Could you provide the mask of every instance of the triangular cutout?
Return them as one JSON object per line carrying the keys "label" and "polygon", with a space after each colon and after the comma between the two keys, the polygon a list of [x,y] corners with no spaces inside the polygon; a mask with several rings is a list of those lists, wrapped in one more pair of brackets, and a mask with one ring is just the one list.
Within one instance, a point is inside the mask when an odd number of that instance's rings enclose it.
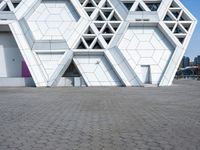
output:
{"label": "triangular cutout", "polygon": [[94,1],[96,4],[97,6],[99,4],[101,0],[94,0]]}
{"label": "triangular cutout", "polygon": [[111,7],[110,3],[106,0],[103,6],[101,7],[107,8],[111,8]]}
{"label": "triangular cutout", "polygon": [[103,17],[101,15],[99,11],[97,18],[95,19],[98,21],[104,21]]}
{"label": "triangular cutout", "polygon": [[111,21],[121,21],[120,17],[118,16],[116,12],[114,12],[110,20]]}
{"label": "triangular cutout", "polygon": [[98,30],[100,32],[104,25],[104,23],[94,23]]}
{"label": "triangular cutout", "polygon": [[177,26],[174,31],[175,34],[180,34],[185,33],[183,29],[178,25]]}
{"label": "triangular cutout", "polygon": [[85,7],[95,7],[94,2],[93,4],[92,0],[88,0],[86,4],[85,3]]}
{"label": "triangular cutout", "polygon": [[108,44],[109,44],[112,38],[111,36],[110,38],[106,38],[105,40],[107,43]]}
{"label": "triangular cutout", "polygon": [[185,37],[177,37],[177,38],[180,42],[181,43],[183,44],[185,40]]}
{"label": "triangular cutout", "polygon": [[172,31],[173,31],[175,24],[176,23],[171,23],[167,24],[166,22],[167,27]]}
{"label": "triangular cutout", "polygon": [[93,49],[103,49],[103,48],[99,42],[99,41],[98,39],[94,45]]}
{"label": "triangular cutout", "polygon": [[183,12],[179,20],[180,21],[191,21],[190,17],[184,12]]}
{"label": "triangular cutout", "polygon": [[127,9],[128,10],[130,10],[132,7],[134,3],[135,2],[122,2]]}
{"label": "triangular cutout", "polygon": [[94,11],[94,9],[92,8],[88,8],[90,9],[85,8],[85,10],[88,15],[88,16],[92,16],[91,15]]}
{"label": "triangular cutout", "polygon": [[111,19],[111,21],[118,21],[116,17],[113,15]]}
{"label": "triangular cutout", "polygon": [[103,37],[107,44],[109,44],[112,39],[113,36],[105,36],[107,35],[103,36]]}
{"label": "triangular cutout", "polygon": [[81,38],[79,45],[78,43],[78,45],[77,49],[87,49],[85,45],[82,40]]}
{"label": "triangular cutout", "polygon": [[88,46],[89,48],[95,39],[95,37],[84,37],[85,42],[86,42]]}
{"label": "triangular cutout", "polygon": [[172,17],[167,14],[166,15],[164,19],[164,21],[173,21]]}
{"label": "triangular cutout", "polygon": [[170,6],[170,8],[179,8],[178,4],[177,4],[174,0]]}
{"label": "triangular cutout", "polygon": [[20,3],[21,2],[12,2],[12,3],[15,9]]}
{"label": "triangular cutout", "polygon": [[140,5],[142,4],[138,4],[137,9],[136,7],[136,11],[145,11],[145,9]]}
{"label": "triangular cutout", "polygon": [[110,24],[115,31],[117,31],[120,25],[120,23],[110,23]]}
{"label": "triangular cutout", "polygon": [[189,31],[191,26],[191,23],[181,23],[181,25],[186,29],[184,30]]}
{"label": "triangular cutout", "polygon": [[107,20],[110,15],[112,11],[111,9],[105,9],[107,10],[102,10],[103,13],[106,18],[107,18]]}
{"label": "triangular cutout", "polygon": [[160,5],[160,2],[145,2],[145,3],[150,10],[153,11],[157,11]]}
{"label": "triangular cutout", "polygon": [[178,18],[180,14],[181,10],[180,9],[178,10],[170,10],[172,14],[173,14],[175,18]]}
{"label": "triangular cutout", "polygon": [[80,4],[83,5],[85,1],[86,0],[79,0]]}
{"label": "triangular cutout", "polygon": [[113,32],[109,26],[108,24],[107,24],[102,33],[103,34],[112,34]]}
{"label": "triangular cutout", "polygon": [[91,27],[89,27],[85,32],[84,34],[95,34]]}
{"label": "triangular cutout", "polygon": [[73,60],[65,72],[62,77],[81,77],[81,75],[75,63],[74,62]]}
{"label": "triangular cutout", "polygon": [[9,4],[5,4],[1,9],[1,11],[10,11],[10,9],[8,5]]}

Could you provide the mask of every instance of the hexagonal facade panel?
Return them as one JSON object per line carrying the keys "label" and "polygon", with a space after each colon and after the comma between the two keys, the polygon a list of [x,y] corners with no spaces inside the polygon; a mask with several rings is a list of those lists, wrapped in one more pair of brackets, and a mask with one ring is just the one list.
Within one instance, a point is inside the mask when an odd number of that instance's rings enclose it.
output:
{"label": "hexagonal facade panel", "polygon": [[[34,85],[38,87],[67,86],[167,86],[171,85],[177,69],[191,38],[197,22],[190,12],[183,6],[179,0],[92,0],[22,0],[17,1],[7,0],[1,0],[0,5],[0,57],[2,61],[0,68],[4,68],[3,73],[0,72],[0,79],[4,77],[4,82],[0,82],[0,86],[12,85],[14,86],[18,85],[23,86],[30,85]],[[18,62],[5,65],[10,60]],[[10,46],[7,41],[12,40]],[[10,73],[6,70],[12,70]]]}
{"label": "hexagonal facade panel", "polygon": [[[162,33],[160,32],[158,28],[154,27],[128,27],[128,28],[122,39],[119,44],[118,48],[120,49],[124,56],[126,56],[127,60],[143,84],[148,83],[155,84],[159,84],[160,81],[167,65],[175,49]],[[148,72],[144,73],[144,69],[148,69]]]}
{"label": "hexagonal facade panel", "polygon": [[55,39],[57,40],[64,39],[64,34],[72,34],[70,33],[74,31],[74,28],[76,24],[80,18],[80,15],[79,15],[70,1],[60,0],[56,1],[48,0],[42,0],[38,7],[36,8],[34,12],[30,12],[29,16],[27,19],[27,23],[32,33],[35,40],[50,40]]}

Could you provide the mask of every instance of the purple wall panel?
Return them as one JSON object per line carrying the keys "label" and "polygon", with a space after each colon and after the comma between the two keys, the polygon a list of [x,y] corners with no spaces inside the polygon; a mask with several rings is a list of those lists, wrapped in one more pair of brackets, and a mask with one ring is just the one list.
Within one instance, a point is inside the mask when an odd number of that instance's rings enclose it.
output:
{"label": "purple wall panel", "polygon": [[22,61],[22,77],[31,77],[30,71],[29,70],[25,62],[26,61]]}

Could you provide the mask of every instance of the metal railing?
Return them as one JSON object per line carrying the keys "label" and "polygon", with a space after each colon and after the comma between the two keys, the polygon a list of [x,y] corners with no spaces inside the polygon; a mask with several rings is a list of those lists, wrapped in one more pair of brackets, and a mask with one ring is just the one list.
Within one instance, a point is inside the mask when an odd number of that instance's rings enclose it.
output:
{"label": "metal railing", "polygon": [[175,78],[178,79],[189,79],[200,80],[200,75],[176,75]]}

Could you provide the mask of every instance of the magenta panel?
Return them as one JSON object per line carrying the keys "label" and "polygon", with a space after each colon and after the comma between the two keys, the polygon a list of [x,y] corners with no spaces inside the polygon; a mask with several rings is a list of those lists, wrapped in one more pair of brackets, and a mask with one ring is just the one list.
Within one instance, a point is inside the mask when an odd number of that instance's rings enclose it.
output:
{"label": "magenta panel", "polygon": [[26,61],[22,61],[22,77],[31,77],[30,71],[29,70],[25,62]]}

